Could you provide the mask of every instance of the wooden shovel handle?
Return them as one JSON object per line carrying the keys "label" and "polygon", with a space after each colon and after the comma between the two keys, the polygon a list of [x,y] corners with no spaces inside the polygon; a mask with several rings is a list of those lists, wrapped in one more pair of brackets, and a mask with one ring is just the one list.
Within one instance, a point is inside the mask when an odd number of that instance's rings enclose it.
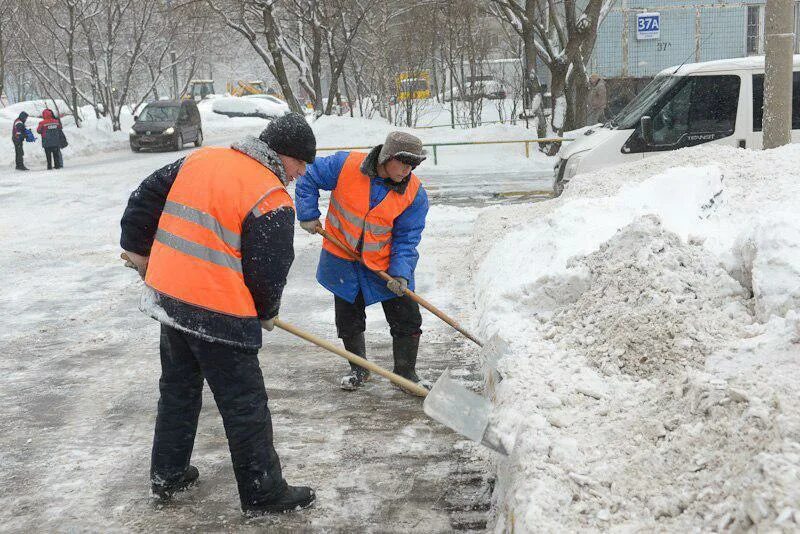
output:
{"label": "wooden shovel handle", "polygon": [[[482,348],[484,344],[460,326],[457,322],[426,300],[409,289],[405,289],[405,294],[432,313],[455,329]],[[321,227],[317,227],[317,233],[318,233],[333,243],[347,254],[354,260],[364,264],[363,260],[360,256],[349,249],[339,240]],[[392,276],[382,270],[376,270],[366,266],[373,272],[387,282],[393,280]]]}
{"label": "wooden shovel handle", "polygon": [[385,369],[372,362],[332,344],[327,341],[308,332],[302,330],[275,317],[274,322],[275,326],[331,352],[343,357],[351,362],[386,378],[390,381],[420,397],[424,397],[428,395],[428,390],[409,380]]}

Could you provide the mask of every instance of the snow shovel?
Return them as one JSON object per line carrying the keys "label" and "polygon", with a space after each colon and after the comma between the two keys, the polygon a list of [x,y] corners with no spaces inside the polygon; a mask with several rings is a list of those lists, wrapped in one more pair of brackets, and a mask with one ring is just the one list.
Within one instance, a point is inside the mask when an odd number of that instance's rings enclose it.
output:
{"label": "snow shovel", "polygon": [[[463,328],[454,320],[430,303],[409,289],[405,289],[405,294],[439,318],[451,326],[463,335],[475,343],[480,347],[483,347],[483,343]],[[358,261],[364,264],[363,260],[360,256],[349,249],[335,237],[321,227],[317,227],[317,233],[323,236],[349,255],[353,260]],[[387,282],[394,278],[384,271],[366,267]]]}
{"label": "snow shovel", "polygon": [[338,347],[321,338],[276,318],[273,323],[281,329],[342,357],[383,377],[414,395],[425,398],[423,405],[424,411],[430,417],[458,433],[507,457],[507,451],[489,420],[491,405],[487,399],[464,388],[449,377],[449,369],[445,370],[430,391],[355,354]]}

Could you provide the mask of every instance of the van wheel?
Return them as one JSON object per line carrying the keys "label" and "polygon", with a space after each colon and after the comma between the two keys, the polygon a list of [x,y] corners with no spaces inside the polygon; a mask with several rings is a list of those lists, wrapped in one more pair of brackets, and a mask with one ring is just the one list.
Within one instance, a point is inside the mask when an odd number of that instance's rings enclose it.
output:
{"label": "van wheel", "polygon": [[197,136],[195,142],[194,140],[194,145],[195,147],[199,147],[201,146],[203,141],[203,137],[202,130],[198,130]]}
{"label": "van wheel", "polygon": [[184,143],[182,135],[180,133],[176,135],[175,142],[175,150],[178,151],[182,150]]}

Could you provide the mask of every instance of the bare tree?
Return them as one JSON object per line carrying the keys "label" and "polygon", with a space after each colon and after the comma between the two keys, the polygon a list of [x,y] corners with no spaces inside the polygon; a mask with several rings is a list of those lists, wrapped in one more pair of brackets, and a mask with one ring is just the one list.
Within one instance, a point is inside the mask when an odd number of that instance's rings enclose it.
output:
{"label": "bare tree", "polygon": [[[26,17],[19,19],[16,30],[23,38],[25,44],[20,47],[20,52],[38,80],[43,92],[53,99],[57,96],[64,100],[74,117],[77,127],[81,124],[79,109],[79,96],[85,98],[78,87],[78,60],[76,48],[79,44],[81,24],[96,13],[96,3],[83,0],[66,0],[60,1],[34,0],[26,3],[24,11]],[[42,39],[40,35],[30,35],[29,30],[32,26],[45,35],[47,39]]]}
{"label": "bare tree", "polygon": [[0,0],[0,11],[3,15],[0,19],[0,96],[5,95],[5,85],[7,70],[7,62],[10,56],[10,50],[12,46],[13,25],[12,21],[16,19],[17,13],[19,6],[18,2],[14,0]]}
{"label": "bare tree", "polygon": [[575,0],[565,0],[561,3],[554,0],[490,0],[493,13],[512,26],[522,38],[524,57],[527,68],[525,73],[530,93],[535,93],[537,83],[534,70],[537,55],[549,69],[551,76],[551,125],[554,131],[560,133],[580,124],[585,112],[580,104],[575,103],[568,90],[568,84],[580,78],[580,83],[587,84],[585,67],[594,45],[598,25],[616,0],[587,0],[583,11],[579,11]]}
{"label": "bare tree", "polygon": [[258,54],[277,81],[283,94],[284,98],[292,111],[301,112],[302,110],[288,77],[287,71],[284,60],[284,54],[287,47],[283,30],[276,17],[276,0],[207,0],[207,4],[224,22],[227,26],[242,35],[251,45],[254,51]]}

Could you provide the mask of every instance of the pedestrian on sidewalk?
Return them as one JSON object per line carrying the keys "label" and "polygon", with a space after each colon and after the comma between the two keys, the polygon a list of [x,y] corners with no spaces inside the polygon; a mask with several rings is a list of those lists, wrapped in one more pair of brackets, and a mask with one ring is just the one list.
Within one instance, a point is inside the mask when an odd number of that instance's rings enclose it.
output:
{"label": "pedestrian on sidewalk", "polygon": [[151,464],[152,492],[163,500],[195,483],[199,472],[190,462],[202,401],[203,379],[208,383],[223,419],[243,511],[250,516],[310,506],[316,497],[312,488],[288,486],[283,477],[280,461],[273,445],[272,421],[257,352],[262,344],[262,329],[273,330],[286,280],[294,255],[293,245],[295,209],[285,186],[304,173],[306,164],[314,160],[316,144],[313,132],[301,114],[289,114],[271,122],[258,138],[248,137],[229,148],[207,146],[149,175],[131,196],[122,219],[121,246],[144,279],[145,286],[140,309],[161,322],[160,348],[162,372]]}
{"label": "pedestrian on sidewalk", "polygon": [[15,158],[16,170],[25,171],[29,170],[24,164],[24,154],[23,143],[28,140],[30,131],[26,128],[25,123],[29,115],[24,111],[19,114],[18,118],[13,121],[12,128],[12,140],[15,151]]}
{"label": "pedestrian on sidewalk", "polygon": [[45,152],[48,170],[54,169],[59,169],[63,167],[63,161],[61,151],[62,148],[66,147],[66,139],[63,132],[63,128],[60,119],[56,118],[51,109],[44,109],[42,113],[42,119],[37,128],[37,132],[41,135],[42,145]]}
{"label": "pedestrian on sidewalk", "polygon": [[[317,271],[317,281],[334,294],[335,317],[337,333],[348,351],[366,358],[365,334],[366,324],[365,306],[381,302],[393,340],[394,372],[428,389],[431,384],[417,376],[416,369],[422,322],[418,304],[405,294],[407,288],[413,290],[415,286],[414,273],[418,259],[417,246],[420,242],[428,208],[427,195],[420,181],[411,171],[426,159],[421,141],[415,136],[401,132],[390,132],[384,144],[375,147],[368,153],[343,151],[327,157],[317,158],[295,185],[299,224],[306,232],[315,233],[321,226],[319,204],[320,190],[332,191],[324,229],[337,238],[352,252],[361,256],[366,266],[356,261],[329,240],[324,241]],[[341,389],[355,390],[369,379],[369,371],[352,363],[350,372],[341,379]],[[386,271],[394,279],[387,283],[369,269]]]}

